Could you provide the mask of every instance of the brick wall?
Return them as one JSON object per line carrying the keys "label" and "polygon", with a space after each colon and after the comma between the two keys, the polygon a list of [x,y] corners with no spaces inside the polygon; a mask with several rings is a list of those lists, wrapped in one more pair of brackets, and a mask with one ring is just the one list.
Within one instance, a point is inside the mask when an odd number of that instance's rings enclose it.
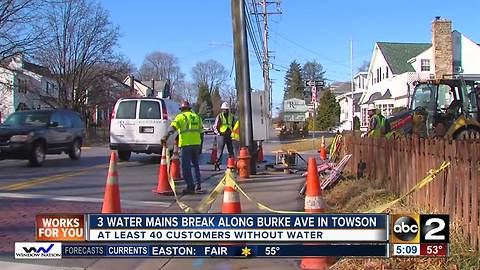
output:
{"label": "brick wall", "polygon": [[437,18],[436,17],[432,23],[432,37],[433,57],[433,61],[435,73],[435,78],[440,79],[446,74],[453,74],[453,56],[452,33],[452,22],[448,20]]}

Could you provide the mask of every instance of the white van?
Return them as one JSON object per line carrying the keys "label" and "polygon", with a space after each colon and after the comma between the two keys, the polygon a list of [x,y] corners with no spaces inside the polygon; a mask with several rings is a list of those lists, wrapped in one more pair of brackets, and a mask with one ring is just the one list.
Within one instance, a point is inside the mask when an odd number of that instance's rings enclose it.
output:
{"label": "white van", "polygon": [[[179,104],[173,100],[154,98],[122,98],[117,101],[114,107],[111,118],[110,127],[110,149],[118,151],[119,159],[123,161],[128,161],[132,152],[138,153],[157,154],[161,154],[162,149],[161,138],[167,134],[170,124],[179,112]],[[175,136],[170,136],[168,143],[169,148],[173,147],[173,140]]]}

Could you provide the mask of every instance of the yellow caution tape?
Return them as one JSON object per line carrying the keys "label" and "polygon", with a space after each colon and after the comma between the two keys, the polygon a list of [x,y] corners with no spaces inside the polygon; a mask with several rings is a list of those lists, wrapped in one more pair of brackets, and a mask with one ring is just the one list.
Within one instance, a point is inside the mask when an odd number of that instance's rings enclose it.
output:
{"label": "yellow caution tape", "polygon": [[418,191],[424,187],[426,185],[434,180],[435,180],[437,174],[438,174],[450,166],[450,162],[448,162],[444,161],[440,166],[438,169],[431,169],[426,177],[420,181],[406,193],[400,197],[392,201],[382,205],[374,208],[368,211],[368,213],[378,213],[383,212],[395,204],[399,202],[411,194]]}
{"label": "yellow caution tape", "polygon": [[225,177],[226,181],[226,185],[232,187],[241,194],[248,200],[257,206],[258,209],[273,213],[286,214],[305,214],[305,212],[293,211],[288,211],[276,210],[258,202],[248,195],[238,184],[233,178],[231,174],[226,174]]}
{"label": "yellow caution tape", "polygon": [[[219,182],[215,188],[205,197],[195,209],[182,202],[178,197],[174,181],[170,175],[170,156],[167,150],[167,171],[169,184],[173,191],[175,198],[175,200],[179,207],[186,213],[205,213],[209,211],[213,203],[222,192],[225,185],[229,186],[233,188],[261,210],[273,213],[284,214],[306,214],[302,211],[286,211],[273,209],[255,200],[245,192],[235,180],[235,178],[230,170],[226,170],[224,177]],[[426,177],[420,181],[406,193],[400,197],[392,201],[367,211],[367,213],[376,213],[383,212],[409,195],[421,189],[426,185],[434,180],[438,174],[450,166],[450,162],[444,161],[438,169],[431,169]],[[341,139],[341,135],[337,135],[334,141]]]}
{"label": "yellow caution tape", "polygon": [[189,206],[180,200],[176,191],[175,181],[173,179],[170,174],[170,168],[171,160],[169,151],[167,149],[166,153],[167,169],[168,181],[171,188],[174,194],[174,197],[177,204],[185,213],[205,213],[209,211],[213,202],[214,202],[216,198],[222,191],[225,184],[225,176],[221,179],[215,188],[211,191],[209,195],[205,197],[195,209]]}
{"label": "yellow caution tape", "polygon": [[224,176],[219,182],[215,188],[211,191],[209,195],[204,198],[200,203],[196,209],[198,212],[202,213],[206,213],[210,210],[211,206],[216,199],[218,195],[220,195],[223,191],[226,181],[226,176]]}

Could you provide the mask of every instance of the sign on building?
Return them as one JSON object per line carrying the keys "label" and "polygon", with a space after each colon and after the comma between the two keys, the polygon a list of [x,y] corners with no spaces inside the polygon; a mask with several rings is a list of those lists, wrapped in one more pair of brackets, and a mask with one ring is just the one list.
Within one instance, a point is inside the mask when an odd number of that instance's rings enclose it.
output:
{"label": "sign on building", "polygon": [[308,110],[308,108],[304,100],[295,98],[293,98],[284,101],[283,111],[284,113],[284,121],[287,122],[301,122],[305,121],[305,114]]}

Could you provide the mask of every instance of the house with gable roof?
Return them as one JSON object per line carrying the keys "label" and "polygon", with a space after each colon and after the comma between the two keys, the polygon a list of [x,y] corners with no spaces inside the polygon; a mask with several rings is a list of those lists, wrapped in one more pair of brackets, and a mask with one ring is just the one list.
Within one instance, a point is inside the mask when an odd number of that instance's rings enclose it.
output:
{"label": "house with gable roof", "polygon": [[392,114],[394,108],[407,107],[413,91],[413,83],[419,80],[441,78],[446,75],[458,74],[468,76],[472,74],[480,74],[480,46],[458,31],[452,31],[452,22],[438,17],[432,21],[432,43],[410,43],[388,42],[376,42],[374,48],[367,74],[367,83],[364,91],[359,101],[361,126],[364,130],[368,125],[368,119],[367,108],[369,104],[374,104],[381,113],[386,116]]}

